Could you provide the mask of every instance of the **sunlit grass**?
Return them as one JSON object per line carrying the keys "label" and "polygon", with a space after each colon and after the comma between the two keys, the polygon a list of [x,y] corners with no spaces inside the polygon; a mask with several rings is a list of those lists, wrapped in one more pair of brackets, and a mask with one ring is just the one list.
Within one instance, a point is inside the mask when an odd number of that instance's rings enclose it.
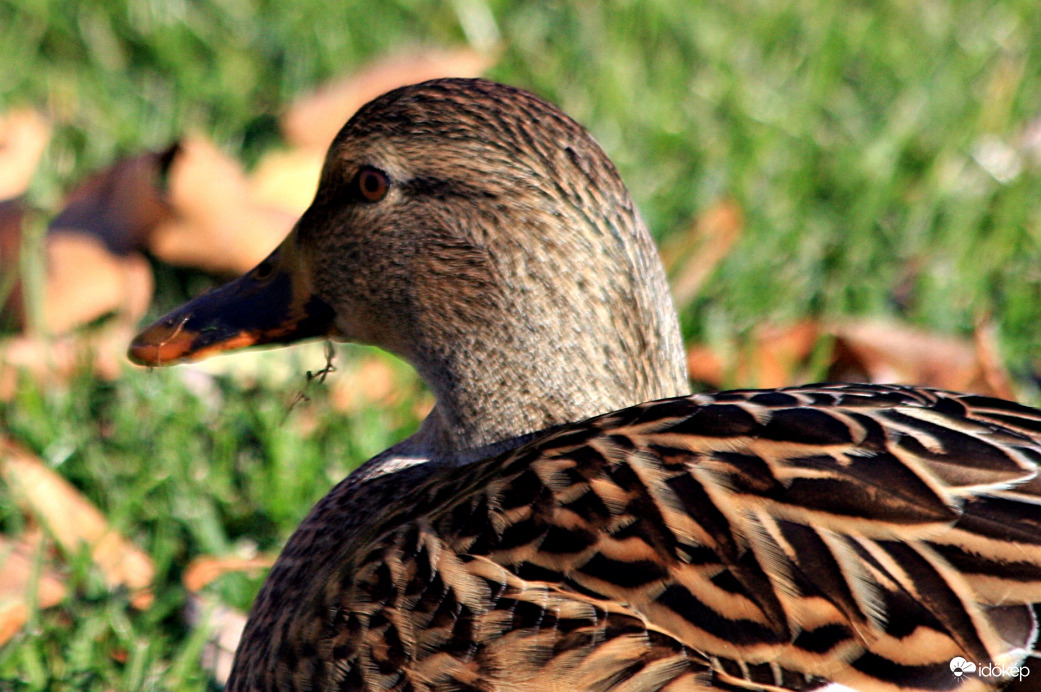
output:
{"label": "sunlit grass", "polygon": [[[685,230],[698,212],[725,198],[736,200],[747,220],[743,239],[682,316],[689,338],[730,341],[763,321],[862,314],[895,316],[944,333],[966,334],[978,315],[989,314],[997,326],[1004,357],[1019,374],[1030,372],[1041,353],[1041,123],[1041,5],[1031,0],[984,3],[911,2],[829,3],[718,2],[518,3],[474,0],[359,3],[236,1],[158,2],[0,0],[0,108],[25,103],[47,110],[57,125],[55,139],[31,192],[32,202],[50,211],[74,180],[120,155],[165,145],[186,131],[201,130],[248,163],[278,141],[277,115],[294,96],[384,53],[416,45],[500,44],[503,56],[489,76],[540,92],[589,127],[613,157],[658,239]],[[0,651],[0,685],[37,689],[205,689],[212,684],[197,663],[202,639],[184,625],[183,567],[196,555],[277,549],[313,502],[352,467],[406,433],[416,419],[406,400],[391,411],[376,408],[345,416],[331,412],[321,386],[290,412],[289,404],[317,363],[300,363],[298,380],[246,385],[220,377],[201,388],[174,371],[127,370],[117,382],[80,379],[65,389],[42,389],[26,380],[12,402],[0,405],[0,426],[74,482],[157,563],[156,603],[144,613],[129,608],[127,594],[111,593],[84,555],[63,555],[72,593],[61,606],[34,615],[29,627]],[[215,587],[223,601],[245,607],[257,582],[231,578]],[[181,280],[162,275],[155,313],[184,298]],[[7,534],[22,532],[25,521],[0,489],[0,517]],[[910,300],[893,298],[899,286]]]}

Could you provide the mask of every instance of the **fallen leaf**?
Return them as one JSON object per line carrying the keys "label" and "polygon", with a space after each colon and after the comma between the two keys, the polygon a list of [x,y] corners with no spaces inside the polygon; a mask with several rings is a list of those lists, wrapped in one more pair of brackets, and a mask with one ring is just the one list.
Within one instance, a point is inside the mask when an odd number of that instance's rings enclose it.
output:
{"label": "fallen leaf", "polygon": [[802,381],[801,373],[821,335],[821,327],[815,322],[808,320],[792,325],[765,324],[755,330],[744,348],[730,348],[726,350],[732,356],[727,360],[710,348],[705,346],[691,346],[687,352],[688,369],[691,380],[716,388],[731,384],[742,387],[755,387],[770,388],[787,386]]}
{"label": "fallen leaf", "polygon": [[150,236],[150,248],[157,258],[174,265],[189,266],[216,273],[239,274],[251,269],[272,251],[290,231],[297,217],[293,214],[258,204],[255,200],[239,163],[221,152],[207,139],[197,136],[183,140],[169,167],[167,197],[173,214],[159,222]]}
{"label": "fallen leaf", "polygon": [[248,178],[252,195],[258,204],[298,216],[304,212],[314,198],[324,159],[324,151],[313,149],[294,149],[269,152],[263,156]]}
{"label": "fallen leaf", "polygon": [[425,419],[432,411],[436,403],[434,396],[430,392],[424,391],[416,397],[411,408],[411,412],[414,417],[419,420]]}
{"label": "fallen leaf", "polygon": [[127,365],[125,354],[127,345],[134,332],[130,324],[113,321],[99,329],[53,337],[29,335],[19,335],[0,340],[0,400],[9,401],[17,390],[19,379],[23,374],[29,377],[38,388],[63,386],[77,375],[86,371],[103,380],[114,380]]}
{"label": "fallen leaf", "polygon": [[154,577],[155,569],[149,556],[111,528],[101,512],[74,487],[37,457],[10,440],[0,440],[0,472],[16,501],[28,511],[32,513],[66,551],[75,552],[83,545],[89,546],[93,560],[105,576],[109,586],[127,586],[133,593],[131,604],[138,608],[146,608],[151,604],[152,596],[149,589]]}
{"label": "fallen leaf", "polygon": [[330,403],[339,412],[358,412],[373,405],[386,406],[392,405],[397,399],[400,389],[399,379],[388,363],[381,356],[364,356],[356,361],[348,361],[335,379],[330,380]]}
{"label": "fallen leaf", "polygon": [[22,198],[0,201],[0,311],[2,315],[1,323],[21,329],[25,326],[24,300],[20,278],[21,268],[21,252],[23,224],[28,210]]}
{"label": "fallen leaf", "polygon": [[705,281],[728,254],[741,236],[744,224],[742,212],[735,202],[723,199],[703,214],[687,233],[677,235],[662,247],[662,256],[669,275],[673,298],[678,310],[682,310],[695,297]]}
{"label": "fallen leaf", "polygon": [[976,321],[973,342],[975,349],[977,362],[980,368],[982,377],[990,389],[990,393],[997,397],[1012,400],[1016,399],[1011,377],[1002,363],[998,352],[996,327],[989,316],[981,316]]}
{"label": "fallen leaf", "polygon": [[727,379],[727,366],[719,355],[711,347],[703,345],[693,345],[688,347],[686,356],[689,378],[694,382],[703,384],[716,389],[723,387]]}
{"label": "fallen leaf", "polygon": [[186,589],[192,593],[197,593],[210,583],[222,575],[232,572],[247,572],[254,574],[271,567],[274,563],[275,557],[269,555],[246,558],[238,557],[223,557],[205,556],[194,559],[189,565],[183,574],[182,581]]}
{"label": "fallen leaf", "polygon": [[201,594],[190,593],[188,597],[188,606],[186,610],[186,620],[192,628],[207,627],[211,632],[202,652],[201,661],[203,668],[211,673],[219,686],[223,686],[230,675],[235,653],[247,621],[246,614],[217,602],[213,599]]}
{"label": "fallen leaf", "polygon": [[913,384],[953,390],[993,393],[981,370],[973,344],[967,340],[951,336],[934,334],[921,329],[885,320],[873,319],[869,320],[845,321],[831,326],[828,331],[835,336],[834,361],[829,371],[830,379]]}
{"label": "fallen leaf", "polygon": [[146,313],[153,291],[153,279],[150,266],[142,256],[136,253],[120,255],[110,250],[99,236],[89,231],[54,230],[46,236],[44,243],[46,273],[43,284],[43,297],[38,324],[27,317],[21,274],[22,240],[21,235],[23,220],[27,211],[19,199],[0,203],[0,299],[3,305],[4,322],[21,330],[40,329],[52,334],[63,334],[109,313],[119,314],[127,321],[135,323]]}
{"label": "fallen leaf", "polygon": [[68,195],[63,208],[48,225],[51,231],[69,230],[98,237],[109,251],[120,255],[144,249],[153,230],[159,223],[172,217],[173,212],[162,190],[161,179],[172,161],[179,156],[180,147],[176,144],[163,151],[151,152],[123,159],[84,180]]}
{"label": "fallen leaf", "polygon": [[36,564],[40,551],[46,549],[40,534],[35,534],[16,541],[0,535],[0,647],[21,629],[28,620],[33,604],[42,610],[57,604],[64,598],[67,590],[63,580],[56,572],[45,565],[38,571]]}
{"label": "fallen leaf", "polygon": [[775,388],[785,386],[802,379],[799,373],[808,360],[821,335],[820,325],[812,321],[807,320],[793,325],[766,325],[757,330],[753,366],[756,373],[755,386],[765,388]]}
{"label": "fallen leaf", "polygon": [[154,284],[151,268],[142,255],[135,253],[120,256],[112,252],[95,235],[69,231],[49,233],[45,241],[46,257],[46,278],[42,316],[44,326],[50,333],[61,334],[88,323],[108,313],[119,313],[126,322],[135,324],[146,312],[151,300]]}
{"label": "fallen leaf", "polygon": [[37,111],[30,109],[19,109],[11,111],[0,118],[0,200],[12,198],[22,195],[26,191],[39,163],[40,159],[50,140],[51,129],[49,124]]}
{"label": "fallen leaf", "polygon": [[389,56],[368,64],[349,76],[333,82],[298,100],[288,109],[282,119],[282,130],[288,142],[295,146],[325,151],[347,119],[360,107],[374,98],[395,88],[441,77],[478,77],[493,65],[498,57],[495,52],[481,53],[468,49],[450,50],[424,50],[402,55]]}
{"label": "fallen leaf", "polygon": [[727,347],[725,356],[707,346],[691,346],[687,352],[688,368],[692,379],[712,387],[784,387],[802,382],[816,345],[822,339],[832,339],[831,362],[825,364],[827,381],[907,384],[978,393],[1014,399],[1015,392],[1006,369],[999,362],[992,326],[984,319],[978,323],[973,341],[952,336],[935,334],[916,327],[880,319],[866,319],[824,324],[806,321],[790,326],[764,325],[755,330],[743,347]]}
{"label": "fallen leaf", "polygon": [[242,572],[255,573],[270,568],[274,563],[276,557],[268,555],[244,558],[235,556],[227,557],[204,556],[193,560],[185,571],[182,580],[189,593],[186,621],[193,628],[206,627],[211,631],[202,655],[202,666],[211,673],[219,685],[223,685],[229,676],[238,644],[247,619],[245,614],[221,604],[209,596],[200,593],[203,588],[221,575],[231,572]]}

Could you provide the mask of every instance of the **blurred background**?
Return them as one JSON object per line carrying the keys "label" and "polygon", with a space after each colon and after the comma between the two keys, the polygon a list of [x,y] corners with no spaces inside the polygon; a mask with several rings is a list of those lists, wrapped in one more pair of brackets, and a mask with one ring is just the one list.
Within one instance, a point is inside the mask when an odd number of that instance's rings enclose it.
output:
{"label": "blurred background", "polygon": [[355,466],[412,431],[433,402],[407,366],[370,348],[322,345],[220,358],[206,364],[153,371],[130,366],[122,354],[135,327],[250,266],[276,245],[312,196],[324,146],[356,107],[388,88],[437,76],[483,76],[536,91],[588,127],[613,159],[662,248],[687,341],[695,389],[776,385],[823,379],[899,381],[989,393],[1037,404],[1041,355],[1041,5],[1034,1],[773,2],[420,0],[374,3],[248,0],[0,0],[0,471],[0,686],[30,689],[218,689],[241,622],[272,556],[315,501]]}

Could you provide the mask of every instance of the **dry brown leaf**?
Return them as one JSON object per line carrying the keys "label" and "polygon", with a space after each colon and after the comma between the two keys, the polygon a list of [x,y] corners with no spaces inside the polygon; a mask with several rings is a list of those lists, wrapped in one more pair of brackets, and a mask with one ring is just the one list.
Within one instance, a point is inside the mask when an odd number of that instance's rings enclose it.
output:
{"label": "dry brown leaf", "polygon": [[711,347],[700,345],[688,346],[686,357],[689,377],[692,381],[703,384],[716,389],[723,387],[726,380],[727,370],[727,365]]}
{"label": "dry brown leaf", "polygon": [[740,237],[744,227],[743,214],[735,201],[721,200],[701,216],[688,232],[677,236],[663,247],[662,255],[669,274],[674,302],[680,310],[695,297],[705,281],[727,255]]}
{"label": "dry brown leaf", "polygon": [[973,343],[975,347],[977,361],[983,378],[990,388],[990,393],[998,397],[1010,400],[1016,399],[1011,377],[1001,361],[997,344],[997,329],[989,316],[980,316],[975,323]]}
{"label": "dry brown leaf", "polygon": [[[111,252],[122,255],[144,248],[150,249],[159,259],[174,265],[190,266],[217,273],[241,273],[253,267],[267,255],[287,234],[298,214],[258,204],[240,165],[203,137],[191,137],[161,152],[151,152],[122,160],[85,181],[71,194],[65,208],[51,222],[52,231],[70,230],[98,237]],[[167,190],[161,190],[160,179],[165,172],[167,179]]]}
{"label": "dry brown leaf", "polygon": [[106,169],[91,176],[76,187],[68,196],[64,207],[50,223],[51,231],[68,230],[97,236],[112,253],[123,254],[147,247],[149,236],[157,224],[171,217],[172,211],[159,187],[162,173],[179,154],[179,144],[160,152],[150,152],[118,161]]}
{"label": "dry brown leaf", "polygon": [[152,251],[158,258],[171,264],[194,267],[217,273],[242,273],[252,268],[274,249],[288,233],[296,219],[295,215],[256,204],[240,165],[203,137],[185,139],[170,165],[168,178],[169,186],[168,198],[173,215],[159,223],[152,234],[150,245]]}
{"label": "dry brown leaf", "polygon": [[374,405],[391,405],[396,401],[398,390],[398,379],[389,364],[379,356],[366,356],[346,367],[335,379],[330,380],[330,402],[335,409],[342,412],[356,412]]}
{"label": "dry brown leaf", "polygon": [[902,324],[881,320],[844,321],[828,330],[835,336],[834,362],[829,375],[834,379],[913,384],[962,391],[994,393],[980,367],[975,349],[969,341],[955,337],[935,334]]}
{"label": "dry brown leaf", "polygon": [[808,320],[792,325],[763,325],[754,331],[746,348],[732,350],[736,355],[727,361],[709,347],[703,346],[691,346],[687,352],[688,371],[692,380],[717,388],[733,383],[737,386],[773,388],[794,384],[802,380],[800,369],[804,366],[821,335],[821,328],[817,323]]}
{"label": "dry brown leaf", "polygon": [[389,56],[368,64],[350,76],[330,83],[294,103],[282,118],[282,129],[287,140],[295,146],[325,151],[347,119],[360,107],[377,96],[398,87],[440,77],[478,77],[495,63],[498,56],[493,53],[481,53],[468,49],[450,50],[424,50],[402,55]]}
{"label": "dry brown leaf", "polygon": [[15,394],[20,373],[26,373],[38,387],[61,386],[86,369],[101,379],[114,380],[127,364],[125,354],[127,345],[134,332],[129,324],[114,322],[101,329],[55,337],[17,336],[0,340],[0,400],[7,401]]}
{"label": "dry brown leaf", "polygon": [[3,318],[0,322],[21,328],[25,327],[25,319],[22,288],[20,280],[10,278],[20,276],[22,236],[23,224],[28,210],[20,198],[0,201],[0,310]]}
{"label": "dry brown leaf", "polygon": [[269,568],[274,564],[275,557],[268,555],[248,558],[203,556],[193,560],[183,574],[182,580],[185,587],[189,592],[196,593],[200,591],[207,585],[224,574],[231,572],[243,572],[256,573]]}
{"label": "dry brown leaf", "polygon": [[44,547],[41,537],[37,534],[15,541],[0,534],[0,647],[15,635],[28,620],[33,599],[41,610],[57,604],[64,598],[67,590],[61,576],[45,566],[37,573],[35,564],[38,554]]}
{"label": "dry brown leaf", "polygon": [[794,384],[801,379],[800,370],[808,360],[821,334],[820,326],[812,321],[807,320],[793,325],[765,325],[756,331],[753,359],[750,369],[754,369],[756,373],[755,386],[765,388],[775,388]]}
{"label": "dry brown leaf", "polygon": [[[32,328],[55,334],[62,334],[110,313],[116,313],[128,322],[135,323],[144,315],[150,302],[153,290],[153,279],[150,266],[140,254],[119,255],[110,251],[101,239],[92,233],[59,230],[49,233],[45,239],[46,271],[41,319],[42,324],[31,324]],[[26,210],[16,199],[0,204],[0,277],[16,276],[20,272],[21,240],[21,226]],[[23,290],[20,279],[11,284],[3,306],[5,316],[11,324],[25,331],[31,328],[23,304]]]}
{"label": "dry brown leaf", "polygon": [[39,519],[59,544],[67,551],[74,552],[84,545],[90,546],[93,559],[111,586],[125,586],[135,592],[131,602],[135,607],[144,608],[150,605],[153,597],[148,590],[154,578],[155,569],[149,556],[111,528],[101,512],[76,489],[37,457],[12,441],[2,440],[0,446],[0,474],[5,480],[17,502]]}
{"label": "dry brown leaf", "polygon": [[17,109],[0,118],[0,200],[13,198],[23,194],[27,189],[41,157],[49,142],[51,131],[50,124],[37,112],[31,109]]}
{"label": "dry brown leaf", "polygon": [[136,323],[146,312],[152,297],[154,285],[151,267],[140,254],[134,253],[122,256],[110,252],[99,238],[93,235],[68,231],[50,233],[46,239],[46,260],[47,272],[44,303],[42,314],[45,329],[51,333],[61,334],[88,323],[108,313],[119,313],[128,323]]}
{"label": "dry brown leaf", "polygon": [[205,627],[211,632],[202,654],[201,666],[212,674],[218,685],[225,685],[230,674],[235,653],[247,620],[246,614],[223,605],[204,595],[190,593],[188,597],[187,622],[192,628]]}
{"label": "dry brown leaf", "polygon": [[827,326],[808,321],[791,326],[764,325],[754,332],[745,348],[727,350],[732,356],[726,359],[708,347],[696,346],[687,351],[688,366],[692,379],[716,387],[728,386],[773,388],[797,384],[805,379],[802,371],[812,355],[814,347],[821,338],[830,337],[834,342],[826,379],[836,381],[908,384],[979,393],[1014,399],[1015,393],[1010,377],[998,358],[993,330],[985,319],[977,325],[974,341],[932,333],[903,324],[876,319],[872,320],[851,320]]}
{"label": "dry brown leaf", "polygon": [[324,151],[307,149],[294,149],[270,152],[264,155],[250,176],[249,182],[253,198],[261,205],[266,206],[299,216],[307,209],[314,197],[324,159]]}

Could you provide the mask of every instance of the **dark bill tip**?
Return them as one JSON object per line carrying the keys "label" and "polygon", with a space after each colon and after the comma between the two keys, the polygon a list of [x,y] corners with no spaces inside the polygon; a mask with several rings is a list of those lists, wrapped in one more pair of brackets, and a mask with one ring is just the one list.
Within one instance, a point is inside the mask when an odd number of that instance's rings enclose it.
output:
{"label": "dark bill tip", "polygon": [[198,297],[153,323],[134,338],[128,350],[128,358],[139,365],[156,366],[195,361],[220,353],[263,344],[287,344],[310,338],[329,336],[333,328],[334,313],[330,306],[312,293],[307,278],[277,269],[273,274],[257,278],[256,272],[251,272],[212,292]]}

